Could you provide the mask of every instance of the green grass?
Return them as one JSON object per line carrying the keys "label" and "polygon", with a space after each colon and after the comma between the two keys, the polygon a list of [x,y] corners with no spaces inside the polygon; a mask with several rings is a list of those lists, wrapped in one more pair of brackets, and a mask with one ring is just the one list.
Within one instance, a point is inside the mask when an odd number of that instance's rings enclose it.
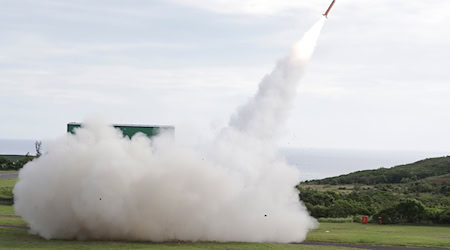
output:
{"label": "green grass", "polygon": [[365,225],[356,223],[321,223],[320,228],[307,235],[307,241],[322,242],[352,243],[359,244],[392,245],[410,246],[423,247],[431,247],[450,248],[450,226],[425,226],[403,225],[383,225],[369,224]]}
{"label": "green grass", "polygon": [[16,170],[0,170],[0,174],[15,173],[19,172]]}
{"label": "green grass", "polygon": [[[266,249],[283,250],[311,250],[315,249],[334,250],[344,250],[350,248],[322,246],[319,247],[315,246],[292,244],[251,243],[229,243],[207,242],[198,242],[194,243],[184,242],[171,242],[163,243],[141,242],[107,241],[80,241],[58,240],[46,240],[34,235],[29,234],[27,230],[14,228],[0,227],[0,249],[90,249],[162,249],[186,249],[190,250],[203,249],[215,250],[224,249],[235,250],[239,249],[248,250]],[[14,211],[12,206],[4,205],[0,205],[0,225],[12,225],[25,226],[25,224],[20,218],[15,216]]]}
{"label": "green grass", "polygon": [[22,226],[26,226],[26,223],[19,217],[15,215],[13,207],[10,205],[0,205],[0,225],[9,225]]}
{"label": "green grass", "polygon": [[0,188],[3,187],[13,188],[16,183],[17,183],[18,179],[16,178],[9,178],[7,179],[0,179]]}
{"label": "green grass", "polygon": [[254,243],[239,243],[197,242],[193,243],[187,242],[169,242],[163,243],[141,242],[107,241],[80,241],[58,240],[46,240],[34,235],[30,235],[25,229],[5,228],[0,227],[0,249],[87,249],[159,249],[186,249],[191,250],[202,249],[217,250],[221,249],[234,250],[240,249],[245,250],[270,249],[279,250],[311,250],[315,249],[334,250],[344,250],[350,248],[321,246],[320,247],[314,246],[291,244]]}
{"label": "green grass", "polygon": [[348,217],[346,218],[320,218],[317,220],[321,223],[352,223],[353,221],[353,217]]}
{"label": "green grass", "polygon": [[0,204],[0,216],[11,216],[15,215],[13,207],[10,205],[4,205]]}
{"label": "green grass", "polygon": [[6,217],[0,216],[0,225],[6,225],[23,226],[27,226],[25,222],[19,217],[18,216]]}
{"label": "green grass", "polygon": [[0,249],[86,249],[159,249],[186,249],[190,250],[203,249],[216,250],[223,249],[236,250],[240,249],[247,250],[268,249],[283,250],[292,250],[296,249],[301,250],[326,249],[347,249],[349,248],[329,247],[323,247],[289,244],[252,243],[228,243],[206,242],[189,243],[185,242],[153,243],[147,242],[93,241],[73,241],[51,240],[44,240],[36,236],[29,235],[25,230],[10,228],[0,228]]}
{"label": "green grass", "polygon": [[14,186],[17,182],[18,180],[17,178],[9,179],[4,179],[0,178],[0,199],[12,199],[13,197],[13,193],[12,193]]}
{"label": "green grass", "polygon": [[[371,224],[365,225],[353,223],[321,223],[320,228],[308,234],[307,242],[332,242],[356,244],[393,245],[424,247],[433,247],[450,248],[450,226],[441,226],[377,225]],[[299,249],[346,249],[337,247],[300,245],[290,244],[248,243],[232,243],[200,242],[196,243],[178,242],[159,243],[143,242],[105,241],[75,241],[53,240],[46,240],[34,235],[30,235],[25,229],[10,228],[0,227],[0,249],[24,249],[28,248],[39,249],[149,249],[236,249],[278,249],[282,250]],[[12,206],[0,205],[0,224],[7,225],[16,225],[23,226],[26,224],[18,217],[14,217],[14,212]]]}

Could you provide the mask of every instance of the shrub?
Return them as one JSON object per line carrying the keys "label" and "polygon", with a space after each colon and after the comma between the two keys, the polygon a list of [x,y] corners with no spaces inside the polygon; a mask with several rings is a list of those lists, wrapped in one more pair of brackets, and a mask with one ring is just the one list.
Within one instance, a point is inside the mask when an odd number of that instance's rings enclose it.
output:
{"label": "shrub", "polygon": [[445,213],[444,209],[440,208],[425,208],[424,218],[429,221],[433,222],[434,223],[439,223],[440,219],[444,214]]}
{"label": "shrub", "polygon": [[0,170],[18,170],[22,168],[25,164],[34,159],[32,158],[34,157],[27,155],[23,158],[24,159],[13,161],[3,157],[0,157]]}
{"label": "shrub", "polygon": [[384,224],[395,224],[400,223],[400,217],[396,209],[396,207],[392,207],[383,210],[373,216],[371,221],[374,223],[378,223],[378,218],[381,217]]}
{"label": "shrub", "polygon": [[378,219],[378,217],[382,217],[383,224],[411,223],[418,223],[422,221],[425,217],[425,206],[421,202],[414,199],[406,199],[401,201],[397,204],[390,208],[384,209],[375,215],[373,219]]}
{"label": "shrub", "polygon": [[450,208],[446,208],[448,209],[444,212],[443,213],[440,217],[439,223],[446,224],[450,224]]}
{"label": "shrub", "polygon": [[400,220],[403,222],[413,223],[417,223],[424,219],[425,215],[425,206],[420,201],[413,199],[405,199],[407,200],[402,200],[396,207],[400,215]]}
{"label": "shrub", "polygon": [[[353,222],[358,223],[362,223],[362,217],[365,215],[356,215],[351,218],[353,218]],[[368,216],[368,221],[371,221],[372,219],[372,217],[370,216]]]}
{"label": "shrub", "polygon": [[327,207],[320,205],[313,206],[311,205],[309,206],[307,206],[307,207],[311,214],[311,216],[316,217],[314,218],[328,217],[329,209]]}
{"label": "shrub", "polygon": [[319,218],[318,220],[319,222],[328,223],[351,223],[353,222],[353,218],[352,217],[348,217],[346,218]]}

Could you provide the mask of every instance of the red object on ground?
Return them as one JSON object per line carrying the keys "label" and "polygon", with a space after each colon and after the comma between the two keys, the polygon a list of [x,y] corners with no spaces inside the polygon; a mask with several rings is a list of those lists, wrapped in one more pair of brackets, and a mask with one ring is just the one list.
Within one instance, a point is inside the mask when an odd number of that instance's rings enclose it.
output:
{"label": "red object on ground", "polygon": [[378,217],[379,223],[381,226],[382,222],[382,217]]}
{"label": "red object on ground", "polygon": [[368,216],[362,216],[362,224],[368,224]]}

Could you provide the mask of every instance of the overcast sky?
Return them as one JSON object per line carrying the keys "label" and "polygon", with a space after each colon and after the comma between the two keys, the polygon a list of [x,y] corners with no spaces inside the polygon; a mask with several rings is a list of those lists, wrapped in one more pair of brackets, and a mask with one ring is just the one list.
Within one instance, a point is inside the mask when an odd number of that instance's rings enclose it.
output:
{"label": "overcast sky", "polygon": [[[176,125],[178,131],[198,129],[209,135],[226,125],[231,114],[254,94],[258,84],[264,75],[270,72],[275,63],[304,32],[321,17],[331,0],[84,0],[0,0],[0,139],[49,139],[64,134],[67,122],[81,121],[88,116],[103,115],[113,123],[162,124]],[[338,0],[322,33],[316,52],[298,91],[298,95],[279,145],[296,147],[395,150],[450,151],[450,14],[450,0]]]}

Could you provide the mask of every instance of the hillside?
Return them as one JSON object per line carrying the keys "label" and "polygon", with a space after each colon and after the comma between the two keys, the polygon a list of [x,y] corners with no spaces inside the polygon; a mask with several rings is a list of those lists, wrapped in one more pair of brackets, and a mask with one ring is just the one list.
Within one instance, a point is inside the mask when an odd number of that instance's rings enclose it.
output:
{"label": "hillside", "polygon": [[374,170],[370,170],[360,171],[336,177],[331,177],[320,180],[304,181],[305,184],[335,185],[352,184],[363,184],[367,185],[384,184],[396,184],[413,182],[433,177],[444,176],[450,174],[450,156],[444,157],[427,159],[410,164],[402,165],[389,168],[382,168]]}
{"label": "hillside", "polygon": [[435,223],[450,224],[450,157],[441,157],[439,158],[427,159],[410,164],[387,168],[382,168],[375,170],[360,171],[341,176],[302,182],[297,187],[300,192],[300,197],[313,217],[320,218],[338,218],[365,215],[371,216],[376,223],[376,218],[383,217],[383,223]]}

